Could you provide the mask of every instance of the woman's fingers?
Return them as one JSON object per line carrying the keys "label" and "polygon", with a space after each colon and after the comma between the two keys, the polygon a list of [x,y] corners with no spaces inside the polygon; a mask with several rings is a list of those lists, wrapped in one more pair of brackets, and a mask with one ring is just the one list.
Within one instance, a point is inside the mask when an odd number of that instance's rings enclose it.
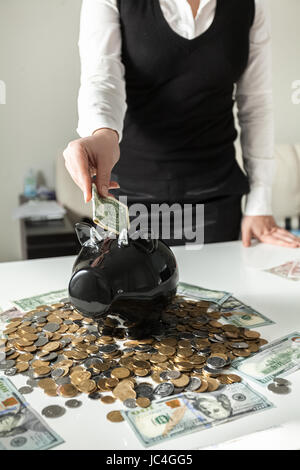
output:
{"label": "woman's fingers", "polygon": [[290,239],[296,241],[300,243],[300,237],[298,237],[286,230],[282,228],[278,228],[277,231],[278,233],[286,236]]}
{"label": "woman's fingers", "polygon": [[247,226],[242,226],[242,238],[243,246],[245,247],[249,247],[251,246],[252,232],[251,228]]}
{"label": "woman's fingers", "polygon": [[272,235],[276,238],[280,240],[284,241],[291,244],[292,245],[299,245],[299,240],[287,231],[283,230],[276,230]]}
{"label": "woman's fingers", "polygon": [[294,241],[288,241],[284,238],[280,238],[279,236],[275,236],[274,232],[273,234],[263,235],[260,236],[259,239],[261,242],[275,245],[285,247],[295,248],[298,247],[298,243]]}
{"label": "woman's fingers", "polygon": [[81,145],[76,142],[72,142],[67,148],[63,154],[65,159],[67,169],[75,183],[80,187],[84,194],[85,203],[91,199],[92,195],[91,190],[91,179],[88,158],[84,149]]}

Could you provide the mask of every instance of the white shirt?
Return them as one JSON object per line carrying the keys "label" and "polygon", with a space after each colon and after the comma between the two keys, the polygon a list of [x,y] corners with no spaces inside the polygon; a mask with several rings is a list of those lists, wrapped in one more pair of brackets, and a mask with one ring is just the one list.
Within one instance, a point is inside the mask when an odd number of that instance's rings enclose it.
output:
{"label": "white shirt", "polygon": [[[248,194],[244,214],[249,215],[268,215],[272,214],[271,201],[272,180],[274,171],[273,142],[274,142],[271,61],[271,44],[270,27],[263,0],[255,0],[255,18],[250,33],[250,53],[246,70],[236,85],[236,98],[241,136],[244,166],[250,180],[250,193]],[[125,70],[121,58],[121,35],[117,0],[83,0],[79,45],[82,69],[78,102],[79,114],[78,132],[81,137],[91,136],[95,130],[105,127],[115,129],[118,133],[121,142],[124,118],[126,111]],[[187,0],[159,0],[162,11],[171,28],[179,34],[188,39],[192,39],[201,34],[213,23],[217,0],[201,0],[195,19],[192,10]]]}

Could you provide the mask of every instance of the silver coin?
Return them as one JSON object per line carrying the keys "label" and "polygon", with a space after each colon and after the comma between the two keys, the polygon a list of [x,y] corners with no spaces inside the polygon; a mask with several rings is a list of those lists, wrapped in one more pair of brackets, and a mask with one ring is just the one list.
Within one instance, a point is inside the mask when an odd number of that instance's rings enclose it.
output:
{"label": "silver coin", "polygon": [[49,311],[37,311],[39,312],[35,312],[32,316],[33,319],[37,319],[47,317],[49,315]]}
{"label": "silver coin", "polygon": [[161,379],[165,381],[169,379],[168,372],[169,371],[164,371],[159,374],[159,375]]}
{"label": "silver coin", "polygon": [[211,352],[211,350],[208,346],[207,348],[202,348],[198,350],[197,354],[200,356],[208,356]]}
{"label": "silver coin", "polygon": [[5,369],[4,375],[9,376],[13,376],[17,373],[17,369],[14,367],[11,368],[6,370]]}
{"label": "silver coin", "polygon": [[184,387],[174,387],[174,390],[173,394],[175,395],[180,394],[185,390]]}
{"label": "silver coin", "polygon": [[239,349],[244,349],[249,347],[249,344],[245,342],[234,342],[233,345],[234,343],[234,348]]}
{"label": "silver coin", "polygon": [[68,325],[72,325],[73,323],[73,321],[71,320],[66,319],[65,321],[64,319],[64,324]]}
{"label": "silver coin", "polygon": [[99,347],[99,351],[105,353],[110,353],[114,352],[118,350],[118,345],[114,344],[107,344]]}
{"label": "silver coin", "polygon": [[43,327],[43,331],[47,331],[53,333],[57,331],[59,328],[60,330],[60,325],[58,323],[50,322],[51,323],[48,323]]}
{"label": "silver coin", "polygon": [[180,333],[180,338],[185,339],[192,339],[194,338],[194,334],[190,333],[187,333],[183,332],[185,333]]}
{"label": "silver coin", "polygon": [[136,392],[139,397],[144,397],[151,398],[153,394],[154,391],[152,386],[149,384],[139,384],[135,389]]}
{"label": "silver coin", "polygon": [[33,388],[29,386],[24,386],[22,387],[21,387],[17,390],[22,394],[29,394],[33,392]]}
{"label": "silver coin", "polygon": [[132,398],[127,398],[129,399],[124,400],[123,405],[124,405],[128,408],[131,408],[132,409],[137,407],[136,402],[136,400]]}
{"label": "silver coin", "polygon": [[45,417],[50,418],[56,418],[60,417],[64,415],[66,411],[66,409],[58,405],[52,405],[45,407],[42,411],[42,413]]}
{"label": "silver coin", "polygon": [[32,388],[37,388],[38,386],[39,379],[37,380],[38,379],[33,379],[29,378],[28,380],[27,378],[26,385],[27,385]]}
{"label": "silver coin", "polygon": [[71,339],[66,337],[62,337],[59,342],[60,342],[63,347],[67,346],[69,343],[70,345]]}
{"label": "silver coin", "polygon": [[97,400],[101,398],[101,394],[98,392],[93,392],[88,394],[88,398],[92,399],[93,400]]}
{"label": "silver coin", "polygon": [[37,347],[41,347],[47,344],[48,342],[48,341],[47,337],[41,335],[34,343],[35,346]]}
{"label": "silver coin", "polygon": [[207,332],[202,331],[198,330],[200,331],[195,331],[194,333],[194,337],[202,339],[205,339],[209,337],[207,336],[209,336]]}
{"label": "silver coin", "polygon": [[63,385],[71,383],[71,381],[69,377],[65,376],[66,377],[60,377],[55,379],[56,384],[59,385]]}
{"label": "silver coin", "polygon": [[135,348],[131,347],[126,347],[128,348],[124,348],[122,351],[123,353],[127,353],[134,352],[135,350]]}
{"label": "silver coin", "polygon": [[135,347],[136,352],[137,351],[140,351],[147,352],[151,350],[151,346],[146,344],[144,345],[140,345]]}
{"label": "silver coin", "polygon": [[167,382],[157,385],[157,386],[154,390],[154,394],[164,397],[172,395],[174,391],[174,385],[170,383],[165,383]]}
{"label": "silver coin", "polygon": [[47,355],[39,358],[39,360],[43,361],[44,362],[50,362],[57,358],[57,353],[53,352],[52,352]]}
{"label": "silver coin", "polygon": [[189,384],[184,388],[189,391],[193,391],[197,390],[201,387],[201,383],[202,383],[200,378],[196,377],[191,377],[190,380]]}
{"label": "silver coin", "polygon": [[6,356],[7,357],[8,357],[16,351],[12,349],[10,349],[5,352]]}
{"label": "silver coin", "polygon": [[276,394],[287,394],[291,392],[290,388],[284,385],[278,385],[274,383],[270,383],[268,386],[268,390],[269,390]]}
{"label": "silver coin", "polygon": [[219,369],[223,368],[226,364],[226,360],[224,358],[216,356],[211,357],[207,358],[207,362],[206,360],[208,366],[213,369]]}
{"label": "silver coin", "polygon": [[2,361],[0,364],[0,370],[6,370],[10,369],[15,366],[15,361],[13,360],[5,360],[7,361]]}
{"label": "silver coin", "polygon": [[83,365],[88,369],[93,367],[95,365],[100,364],[98,365],[103,364],[104,360],[97,357],[93,358],[90,358],[84,361]]}
{"label": "silver coin", "polygon": [[216,369],[210,368],[210,367],[206,365],[206,366],[202,369],[206,372],[212,377],[216,377],[221,374],[225,372],[224,371],[223,369]]}
{"label": "silver coin", "polygon": [[79,400],[74,399],[70,399],[65,402],[65,405],[70,408],[79,408],[82,404],[83,403]]}
{"label": "silver coin", "polygon": [[226,342],[227,340],[227,338],[223,336],[218,334],[214,334],[214,338],[218,340],[220,342]]}
{"label": "silver coin", "polygon": [[65,372],[65,370],[61,368],[56,368],[51,371],[51,377],[54,379],[62,377]]}
{"label": "silver coin", "polygon": [[287,386],[291,385],[291,382],[285,379],[277,377],[278,378],[274,378],[273,381],[274,382],[278,385],[281,386]]}
{"label": "silver coin", "polygon": [[171,370],[173,371],[166,371],[167,377],[167,379],[176,379],[180,377],[181,375],[181,373],[180,372],[176,370]]}

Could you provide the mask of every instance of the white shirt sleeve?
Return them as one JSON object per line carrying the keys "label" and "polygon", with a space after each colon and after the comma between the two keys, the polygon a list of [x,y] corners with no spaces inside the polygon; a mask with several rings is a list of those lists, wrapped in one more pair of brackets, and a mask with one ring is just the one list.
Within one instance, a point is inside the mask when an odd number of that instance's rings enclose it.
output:
{"label": "white shirt sleeve", "polygon": [[251,29],[250,38],[250,51],[247,69],[237,84],[236,95],[239,122],[241,129],[241,142],[244,164],[250,183],[250,192],[247,197],[244,215],[272,215],[271,201],[272,197],[272,182],[275,164],[274,157],[274,130],[273,115],[272,82],[271,40],[270,27],[265,5],[263,0],[256,0],[256,10],[254,23]]}
{"label": "white shirt sleeve", "polygon": [[95,130],[105,127],[117,130],[120,142],[122,138],[124,117],[127,107],[124,75],[125,70],[121,60],[121,36],[119,16],[116,0],[83,0],[81,15],[79,46],[81,62],[81,83],[78,100],[79,121],[77,131],[82,138],[92,135]]}

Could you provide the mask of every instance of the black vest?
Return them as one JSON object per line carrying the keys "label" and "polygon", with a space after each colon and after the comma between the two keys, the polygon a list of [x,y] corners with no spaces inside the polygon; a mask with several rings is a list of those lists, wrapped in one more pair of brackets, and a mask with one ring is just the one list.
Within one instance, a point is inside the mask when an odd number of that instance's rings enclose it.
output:
{"label": "black vest", "polygon": [[237,165],[235,158],[234,142],[237,136],[234,124],[233,109],[233,97],[234,85],[242,75],[247,65],[249,53],[249,32],[255,16],[255,0],[218,0],[214,21],[207,31],[192,40],[187,40],[173,31],[164,17],[158,0],[118,0],[122,39],[122,61],[124,65],[128,108],[125,117],[120,160],[113,171],[121,180],[139,178],[149,180],[199,176],[199,189],[207,187],[216,195],[249,192],[248,181]]}

